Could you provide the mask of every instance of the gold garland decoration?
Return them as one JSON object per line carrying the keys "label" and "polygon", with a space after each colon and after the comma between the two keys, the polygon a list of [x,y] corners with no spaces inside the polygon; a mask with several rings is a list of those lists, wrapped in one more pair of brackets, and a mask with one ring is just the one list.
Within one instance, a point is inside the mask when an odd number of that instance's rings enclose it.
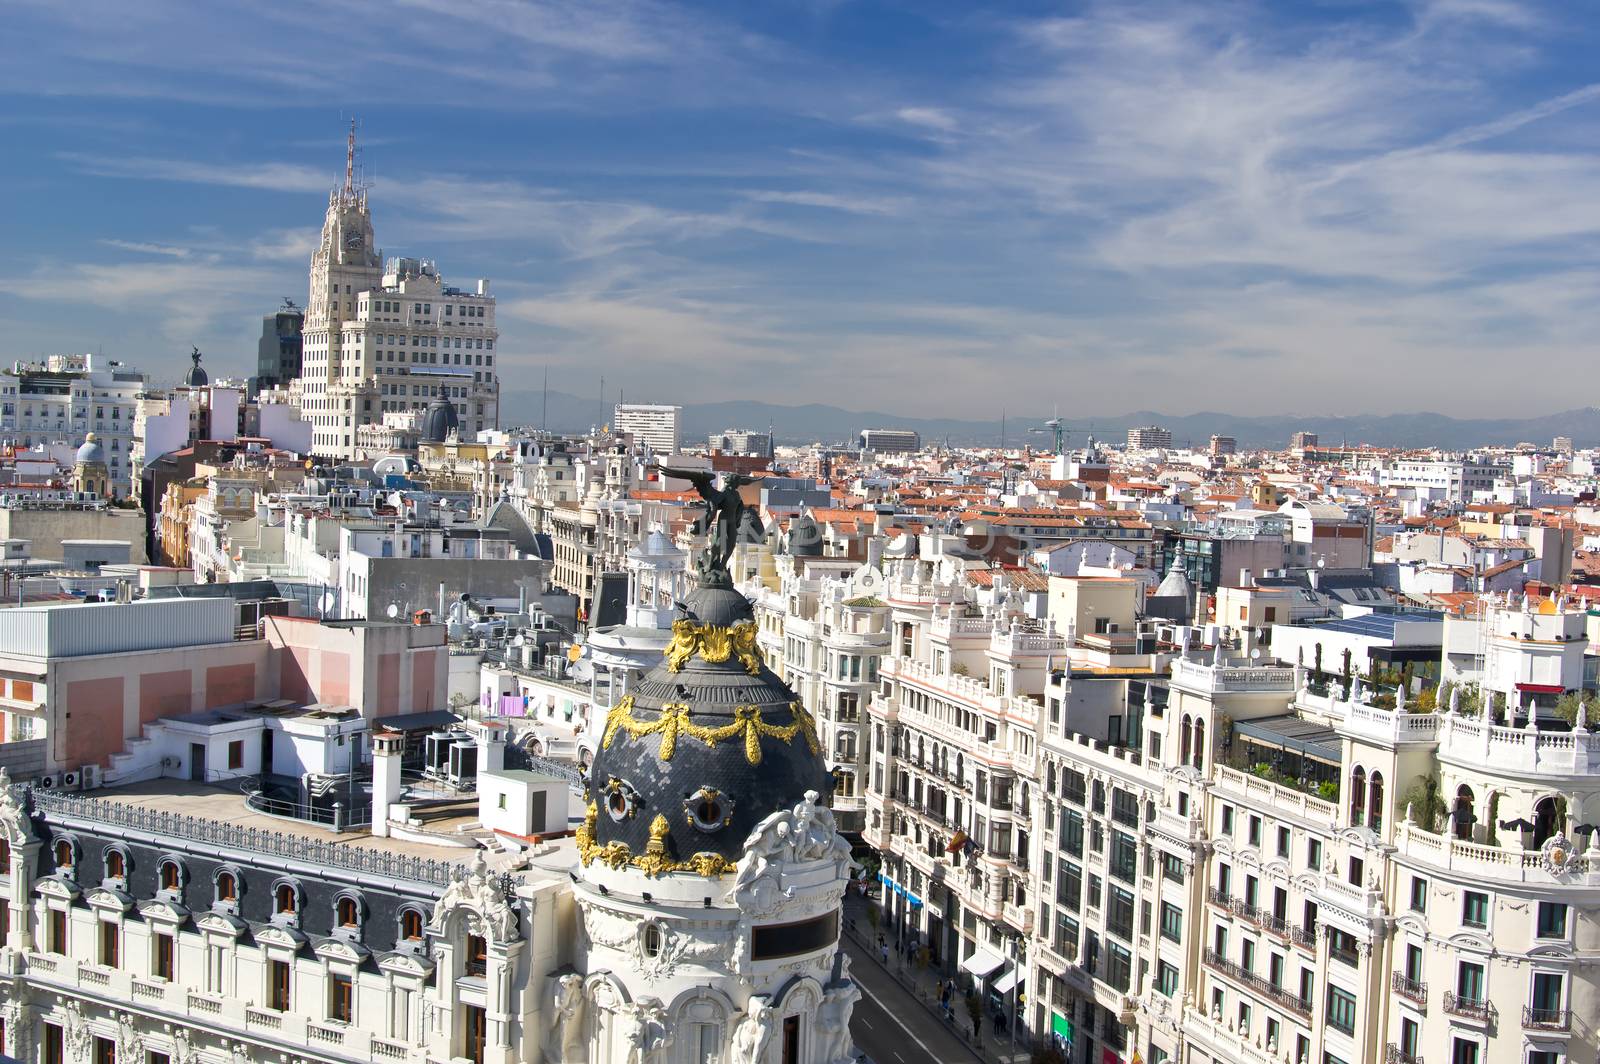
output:
{"label": "gold garland decoration", "polygon": [[780,726],[766,722],[759,707],[746,705],[736,706],[732,722],[712,728],[691,721],[692,709],[687,703],[666,703],[655,720],[641,721],[633,717],[634,699],[630,694],[624,697],[609,711],[601,748],[609,749],[619,731],[625,731],[631,739],[656,734],[662,735],[657,757],[664,762],[670,762],[676,750],[679,734],[686,735],[714,747],[720,742],[742,737],[747,761],[751,765],[759,765],[762,759],[759,739],[764,736],[791,744],[798,734],[804,738],[814,756],[821,752],[814,719],[797,700],[789,705],[794,722]]}
{"label": "gold garland decoration", "polygon": [[598,844],[595,833],[598,817],[598,806],[592,800],[587,807],[584,820],[575,833],[581,863],[585,866],[596,860],[616,870],[629,865],[639,868],[652,878],[675,872],[686,872],[706,878],[716,878],[730,874],[736,870],[736,863],[721,855],[710,851],[699,852],[684,861],[675,861],[666,854],[666,840],[669,828],[665,818],[658,813],[650,828],[651,838],[645,854],[635,857],[626,843],[617,840],[603,846]]}
{"label": "gold garland decoration", "polygon": [[715,626],[708,624],[697,624],[687,619],[673,621],[671,639],[663,654],[668,670],[676,674],[697,654],[707,663],[720,664],[737,657],[749,675],[759,674],[763,661],[757,638],[757,628],[754,621],[745,621],[729,626]]}

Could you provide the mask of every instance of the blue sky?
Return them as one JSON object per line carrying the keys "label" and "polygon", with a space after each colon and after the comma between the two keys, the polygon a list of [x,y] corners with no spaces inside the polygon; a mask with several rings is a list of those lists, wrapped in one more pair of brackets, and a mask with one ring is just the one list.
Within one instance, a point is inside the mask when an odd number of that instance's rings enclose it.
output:
{"label": "blue sky", "polygon": [[504,387],[536,388],[546,366],[553,388],[592,396],[602,375],[636,399],[755,398],[979,417],[1056,407],[1077,417],[1131,410],[1340,413],[1433,409],[1464,415],[1527,414],[1587,404],[1600,320],[1600,7],[1476,0],[971,5],[804,0],[688,5],[624,0],[205,3],[24,0],[10,4],[0,50],[1,323],[5,358],[96,348],[173,379],[196,343],[215,372],[248,372],[262,315],[286,295],[304,301],[310,252],[329,189],[342,173],[344,121],[358,117],[379,242],[388,253],[432,256],[452,281],[490,276],[498,293]]}

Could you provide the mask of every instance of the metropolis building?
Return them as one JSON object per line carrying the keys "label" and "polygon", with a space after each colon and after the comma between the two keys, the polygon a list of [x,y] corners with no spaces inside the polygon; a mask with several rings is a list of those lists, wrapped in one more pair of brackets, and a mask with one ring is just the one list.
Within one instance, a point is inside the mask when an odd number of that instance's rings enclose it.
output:
{"label": "metropolis building", "polygon": [[[501,725],[440,722],[438,713],[367,716],[353,707],[254,705],[161,717],[105,765],[87,763],[15,784],[0,776],[0,1053],[38,1064],[242,1064],[247,1061],[409,1064],[851,1064],[856,1058],[848,1026],[858,991],[839,941],[843,893],[856,868],[828,805],[832,781],[811,713],[760,656],[752,608],[715,560],[701,560],[699,585],[684,597],[664,652],[609,711],[585,777],[509,748]],[[303,777],[311,793],[264,801],[268,759],[280,774],[291,759],[324,767]],[[508,809],[525,811],[527,827],[508,827]],[[459,832],[448,817],[475,800]],[[440,799],[454,785],[468,798]]]}
{"label": "metropolis building", "polygon": [[454,403],[463,439],[498,426],[495,303],[483,278],[469,291],[447,285],[432,260],[410,258],[384,260],[376,241],[365,189],[355,182],[355,141],[353,129],[348,143],[345,185],[331,192],[319,244],[312,257],[309,294],[303,329],[299,401],[304,419],[313,425],[316,454],[349,459],[359,458],[357,431],[363,426],[384,423],[386,413],[421,415],[436,397]]}

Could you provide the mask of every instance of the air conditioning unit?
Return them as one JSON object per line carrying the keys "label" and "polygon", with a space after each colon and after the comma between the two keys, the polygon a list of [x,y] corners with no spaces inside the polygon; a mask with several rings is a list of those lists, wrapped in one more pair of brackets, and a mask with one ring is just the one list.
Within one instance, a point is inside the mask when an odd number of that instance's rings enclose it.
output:
{"label": "air conditioning unit", "polygon": [[161,765],[163,769],[178,769],[181,765],[181,759],[175,756],[168,755],[161,759]]}
{"label": "air conditioning unit", "polygon": [[79,788],[81,780],[81,776],[79,772],[75,771],[71,771],[64,774],[61,779],[61,785],[64,790],[75,790]]}
{"label": "air conditioning unit", "polygon": [[101,769],[99,765],[84,765],[81,771],[81,785],[84,790],[96,789],[100,787],[102,782]]}
{"label": "air conditioning unit", "polygon": [[41,777],[39,781],[41,788],[48,790],[53,789],[57,786],[57,777],[53,775],[46,775]]}

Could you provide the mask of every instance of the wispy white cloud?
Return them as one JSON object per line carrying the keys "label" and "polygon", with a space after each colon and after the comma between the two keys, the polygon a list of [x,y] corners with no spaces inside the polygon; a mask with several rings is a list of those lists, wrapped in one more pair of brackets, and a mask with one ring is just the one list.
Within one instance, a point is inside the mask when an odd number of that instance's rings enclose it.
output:
{"label": "wispy white cloud", "polygon": [[814,208],[864,215],[892,215],[901,213],[908,205],[908,200],[900,198],[861,196],[822,192],[796,191],[753,190],[744,193],[745,198],[756,202]]}
{"label": "wispy white cloud", "polygon": [[924,127],[944,132],[950,132],[956,129],[958,124],[955,118],[946,110],[935,107],[901,107],[894,114],[900,121],[916,126]]}
{"label": "wispy white cloud", "polygon": [[113,239],[103,239],[98,242],[102,245],[141,254],[163,256],[175,258],[188,258],[191,252],[190,248],[164,244]]}

